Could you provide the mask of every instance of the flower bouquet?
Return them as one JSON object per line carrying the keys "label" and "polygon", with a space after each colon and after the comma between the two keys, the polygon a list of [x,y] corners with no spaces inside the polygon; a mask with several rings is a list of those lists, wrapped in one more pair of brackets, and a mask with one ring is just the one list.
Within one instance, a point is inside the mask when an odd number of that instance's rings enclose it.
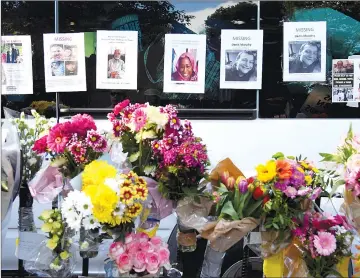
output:
{"label": "flower bouquet", "polygon": [[[171,265],[169,262],[170,253],[168,249],[167,244],[163,242],[161,238],[155,236],[150,239],[145,233],[131,233],[126,235],[124,242],[115,242],[110,246],[109,253],[110,261],[106,263],[109,267],[107,269],[106,277],[159,277],[162,266],[169,270]],[[111,266],[115,265],[115,267]]]}
{"label": "flower bouquet", "polygon": [[[360,229],[360,135],[353,134],[352,127],[350,126],[348,133],[341,144],[339,145],[335,154],[320,153],[324,162],[331,162],[341,167],[338,171],[344,179],[338,180],[333,186],[332,192],[336,191],[340,185],[345,185],[344,204],[342,205],[342,209],[346,215],[350,223],[358,230]],[[334,173],[335,171],[330,172]]]}
{"label": "flower bouquet", "polygon": [[[344,216],[337,215],[333,216],[326,216],[319,213],[306,212],[299,223],[299,226],[292,231],[293,235],[298,241],[297,248],[298,246],[303,262],[306,267],[302,266],[302,273],[297,272],[296,277],[303,277],[307,276],[316,277],[328,277],[333,274],[336,277],[348,277],[348,267],[350,258],[352,254],[351,251],[352,242],[354,237],[351,231],[352,227],[347,222]],[[285,261],[289,266],[292,271],[297,271],[301,267],[297,266],[298,269],[294,269],[295,265],[293,260]]]}
{"label": "flower bouquet", "polygon": [[300,218],[304,212],[312,209],[312,201],[319,197],[325,185],[322,173],[312,164],[304,159],[292,157],[285,157],[282,153],[278,153],[264,165],[261,164],[256,167],[257,175],[254,182],[257,186],[254,190],[253,194],[257,197],[267,194],[266,202],[264,203],[262,217],[263,221],[262,228],[262,244],[261,249],[264,259],[264,274],[268,277],[277,277],[283,275],[282,263],[284,256],[284,251],[292,242],[291,230],[296,228],[296,219]]}

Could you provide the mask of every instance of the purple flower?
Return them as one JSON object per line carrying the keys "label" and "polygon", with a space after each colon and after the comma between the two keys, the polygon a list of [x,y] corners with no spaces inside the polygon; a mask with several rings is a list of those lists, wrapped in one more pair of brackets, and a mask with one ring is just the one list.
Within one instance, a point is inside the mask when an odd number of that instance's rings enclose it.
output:
{"label": "purple flower", "polygon": [[275,183],[275,188],[276,188],[284,192],[289,184],[291,182],[288,180],[280,180]]}
{"label": "purple flower", "polygon": [[290,183],[297,189],[301,186],[305,184],[305,178],[304,173],[301,172],[297,170],[294,170],[292,177],[290,179]]}
{"label": "purple flower", "polygon": [[292,199],[294,199],[296,197],[297,191],[294,187],[290,186],[288,186],[285,191],[283,191],[286,196]]}
{"label": "purple flower", "polygon": [[169,124],[170,122],[170,127],[173,129],[177,130],[179,129],[181,125],[180,123],[180,119],[176,117],[175,117],[171,119],[170,118]]}
{"label": "purple flower", "polygon": [[248,183],[246,179],[244,178],[245,179],[241,179],[238,183],[237,182],[240,193],[245,194],[247,192],[248,188]]}
{"label": "purple flower", "polygon": [[300,189],[299,189],[297,193],[298,196],[305,196],[311,192],[313,190],[309,187],[304,188]]}
{"label": "purple flower", "polygon": [[318,198],[320,195],[322,191],[323,190],[319,187],[317,188],[312,192],[314,193],[310,196],[310,200],[314,200]]}

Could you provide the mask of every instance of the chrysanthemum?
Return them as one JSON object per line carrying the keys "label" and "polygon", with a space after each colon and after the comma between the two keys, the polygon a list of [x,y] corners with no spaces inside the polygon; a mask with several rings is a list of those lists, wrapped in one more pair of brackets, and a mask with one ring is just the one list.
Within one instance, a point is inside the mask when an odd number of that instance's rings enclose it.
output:
{"label": "chrysanthemum", "polygon": [[84,170],[82,175],[83,187],[84,188],[89,185],[99,185],[104,184],[106,178],[115,178],[117,173],[117,169],[105,161],[99,160],[95,160],[86,166]]}
{"label": "chrysanthemum", "polygon": [[268,161],[266,165],[264,165],[260,164],[260,165],[256,167],[257,175],[258,180],[262,182],[267,182],[272,180],[276,175],[276,162],[274,161]]}
{"label": "chrysanthemum", "polygon": [[102,138],[102,137],[98,132],[94,130],[91,130],[87,132],[86,142],[90,145],[89,146],[93,147],[97,145]]}
{"label": "chrysanthemum", "polygon": [[135,203],[131,206],[127,207],[127,209],[125,211],[125,215],[130,216],[128,217],[134,218],[141,214],[142,209],[142,205],[139,203]]}
{"label": "chrysanthemum", "polygon": [[74,157],[77,157],[84,156],[86,152],[86,150],[83,146],[81,142],[78,141],[78,142],[71,143],[70,147],[69,145],[69,150]]}
{"label": "chrysanthemum", "polygon": [[314,236],[314,240],[313,242],[317,252],[321,255],[326,256],[328,256],[332,254],[336,249],[336,239],[334,235],[328,232],[319,232],[318,234]]}
{"label": "chrysanthemum", "polygon": [[121,134],[122,129],[122,125],[119,120],[115,120],[111,123],[113,123],[113,132],[115,137],[119,137]]}
{"label": "chrysanthemum", "polygon": [[146,186],[137,186],[136,189],[136,198],[144,201],[147,199],[148,194],[148,190]]}
{"label": "chrysanthemum", "polygon": [[135,198],[137,193],[136,190],[131,187],[122,187],[120,191],[120,197],[122,202],[127,205],[132,204],[134,199]]}
{"label": "chrysanthemum", "polygon": [[75,156],[74,159],[78,164],[85,164],[87,161],[86,157],[82,155],[80,156]]}
{"label": "chrysanthemum", "polygon": [[136,132],[140,131],[145,125],[147,121],[147,117],[145,113],[142,109],[138,109],[134,112],[133,121],[133,122],[135,129]]}

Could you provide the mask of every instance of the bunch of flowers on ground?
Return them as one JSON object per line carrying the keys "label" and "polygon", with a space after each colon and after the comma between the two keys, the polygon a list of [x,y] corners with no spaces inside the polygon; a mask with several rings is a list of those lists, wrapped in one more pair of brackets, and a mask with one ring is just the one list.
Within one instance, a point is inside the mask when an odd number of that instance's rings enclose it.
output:
{"label": "bunch of flowers on ground", "polygon": [[141,276],[149,274],[157,274],[162,267],[169,269],[170,267],[169,259],[170,253],[168,249],[167,244],[163,242],[161,238],[156,236],[150,239],[145,233],[132,233],[126,235],[125,242],[115,242],[110,246],[109,253],[109,257],[116,262],[118,270],[121,274],[127,273],[128,274],[137,274]]}
{"label": "bunch of flowers on ground", "polygon": [[70,192],[62,204],[62,212],[66,222],[70,227],[78,232],[82,225],[86,230],[100,227],[110,235],[118,233],[120,237],[134,226],[134,221],[140,214],[143,208],[142,202],[147,199],[148,191],[146,182],[143,178],[139,177],[132,171],[127,174],[118,174],[115,168],[104,161],[94,161],[86,166],[82,175],[83,181],[82,192],[76,191]]}
{"label": "bunch of flowers on ground", "polygon": [[317,199],[323,191],[324,182],[320,171],[308,161],[292,157],[285,157],[282,153],[278,153],[264,165],[261,164],[256,167],[257,175],[255,182],[258,186],[254,189],[254,193],[257,197],[269,193],[269,197],[263,207],[265,219],[265,228],[279,230],[290,229],[294,227],[294,218],[298,218],[301,214],[309,208],[310,201]]}
{"label": "bunch of flowers on ground", "polygon": [[72,178],[78,175],[88,163],[100,157],[107,149],[107,141],[105,137],[98,132],[95,122],[91,116],[84,114],[79,114],[72,117],[71,120],[63,123],[59,123],[50,129],[49,134],[42,137],[35,142],[32,150],[39,154],[47,153],[51,155],[54,165],[58,167],[61,173],[63,173],[65,177]]}
{"label": "bunch of flowers on ground", "polygon": [[352,227],[348,224],[344,216],[337,215],[335,216],[325,216],[319,213],[306,212],[304,215],[298,227],[292,231],[294,236],[300,240],[302,249],[304,250],[303,257],[311,277],[326,277],[331,274],[342,277],[335,268],[344,258],[352,256],[351,247],[353,239],[353,233],[350,231]]}
{"label": "bunch of flowers on ground", "polygon": [[61,270],[67,264],[69,259],[71,255],[69,251],[71,244],[70,240],[65,236],[65,226],[62,221],[62,217],[61,212],[57,209],[43,211],[39,218],[39,219],[45,223],[41,226],[41,230],[49,235],[46,245],[55,254],[54,259],[50,265],[50,269],[57,271]]}

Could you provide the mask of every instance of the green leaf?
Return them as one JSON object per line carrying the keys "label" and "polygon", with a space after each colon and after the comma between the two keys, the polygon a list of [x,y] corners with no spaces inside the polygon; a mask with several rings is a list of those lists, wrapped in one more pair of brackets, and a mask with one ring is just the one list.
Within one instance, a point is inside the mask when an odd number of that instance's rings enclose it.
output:
{"label": "green leaf", "polygon": [[252,212],[253,214],[255,210],[261,205],[263,200],[261,199],[257,201],[250,206],[245,210],[246,212],[245,214],[244,212],[244,217],[247,217],[252,216]]}
{"label": "green leaf", "polygon": [[279,229],[279,227],[276,223],[272,223],[273,227],[277,229]]}
{"label": "green leaf", "polygon": [[282,215],[280,213],[279,216],[280,222],[283,226],[284,224],[284,220]]}
{"label": "green leaf", "polygon": [[156,166],[152,165],[148,165],[144,167],[144,171],[145,175],[149,176],[151,173],[155,172],[156,168]]}
{"label": "green leaf", "polygon": [[238,186],[235,186],[235,190],[234,199],[233,198],[234,202],[233,203],[236,210],[238,211],[238,210],[240,203],[240,194]]}
{"label": "green leaf", "polygon": [[271,157],[275,159],[284,158],[284,154],[280,152],[278,152]]}
{"label": "green leaf", "polygon": [[135,162],[139,157],[140,156],[140,152],[139,151],[135,153],[134,152],[131,156],[130,154],[129,160],[131,163]]}
{"label": "green leaf", "polygon": [[233,206],[231,201],[227,201],[229,202],[226,202],[221,211],[221,214],[225,214],[230,216],[232,219],[233,220],[239,220],[239,218]]}
{"label": "green leaf", "polygon": [[295,160],[295,157],[293,156],[287,156],[288,159]]}
{"label": "green leaf", "polygon": [[321,162],[326,161],[336,161],[336,157],[334,155],[326,153],[319,153],[320,156],[324,158],[321,160]]}
{"label": "green leaf", "polygon": [[217,191],[220,193],[222,193],[229,192],[225,185],[221,184],[220,185]]}

